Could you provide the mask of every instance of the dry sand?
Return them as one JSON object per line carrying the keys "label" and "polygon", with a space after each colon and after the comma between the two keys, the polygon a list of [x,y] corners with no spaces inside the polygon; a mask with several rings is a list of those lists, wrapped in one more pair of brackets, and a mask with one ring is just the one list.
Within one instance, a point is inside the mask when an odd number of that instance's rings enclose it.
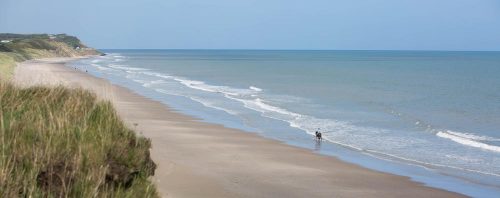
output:
{"label": "dry sand", "polygon": [[461,197],[462,195],[424,186],[405,177],[374,171],[341,161],[335,158],[316,154],[308,150],[294,147],[276,141],[263,138],[255,134],[227,128],[219,125],[205,123],[179,113],[158,102],[148,99],[122,87],[113,85],[107,81],[63,65],[71,59],[63,58],[30,61],[19,64],[15,71],[14,82],[20,86],[41,85],[56,85],[61,84],[73,87],[82,87],[94,91],[100,98],[111,100],[122,118],[132,129],[137,122],[137,131],[152,139],[152,158],[159,166],[153,179],[163,197],[362,197]]}

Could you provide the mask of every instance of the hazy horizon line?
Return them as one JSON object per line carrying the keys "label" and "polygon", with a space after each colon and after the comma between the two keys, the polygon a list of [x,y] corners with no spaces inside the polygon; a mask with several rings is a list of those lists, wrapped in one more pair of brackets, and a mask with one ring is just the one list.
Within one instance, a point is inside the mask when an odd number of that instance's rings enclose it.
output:
{"label": "hazy horizon line", "polygon": [[101,50],[176,50],[180,51],[184,50],[187,51],[191,50],[206,51],[398,51],[417,52],[421,51],[423,52],[427,52],[431,51],[436,52],[500,52],[500,50],[422,50],[418,49],[414,50],[408,49],[269,49],[247,48],[249,49],[241,48],[95,48]]}

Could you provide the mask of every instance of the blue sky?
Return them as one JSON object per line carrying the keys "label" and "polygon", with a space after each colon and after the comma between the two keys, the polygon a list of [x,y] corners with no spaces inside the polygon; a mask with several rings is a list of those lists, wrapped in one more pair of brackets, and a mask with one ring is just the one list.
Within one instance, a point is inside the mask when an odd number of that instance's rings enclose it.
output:
{"label": "blue sky", "polygon": [[500,0],[314,0],[119,0],[0,0],[0,32],[31,33],[66,33],[78,36],[88,45],[98,48],[201,49],[316,49],[387,50],[500,50]]}

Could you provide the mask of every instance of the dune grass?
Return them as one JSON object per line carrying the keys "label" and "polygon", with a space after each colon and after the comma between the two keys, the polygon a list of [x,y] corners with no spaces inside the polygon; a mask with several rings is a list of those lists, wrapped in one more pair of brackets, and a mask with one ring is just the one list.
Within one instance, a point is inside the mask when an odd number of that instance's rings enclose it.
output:
{"label": "dune grass", "polygon": [[97,101],[95,95],[85,90],[60,87],[51,88],[43,87],[19,88],[4,82],[0,82],[0,197],[158,197],[156,190],[149,178],[154,172],[156,166],[150,158],[149,151],[151,145],[149,140],[143,137],[139,137],[122,122],[109,102]]}
{"label": "dune grass", "polygon": [[0,52],[0,80],[4,79],[6,80],[10,79],[14,71],[14,69],[16,65],[16,61],[12,54],[11,56],[10,53],[4,53]]}

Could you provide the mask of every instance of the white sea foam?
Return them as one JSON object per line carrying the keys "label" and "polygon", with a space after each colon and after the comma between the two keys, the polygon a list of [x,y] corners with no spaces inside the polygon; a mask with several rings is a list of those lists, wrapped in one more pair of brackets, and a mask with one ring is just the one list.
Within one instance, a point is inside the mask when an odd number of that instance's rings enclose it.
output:
{"label": "white sea foam", "polygon": [[106,59],[110,60],[110,59],[114,61],[115,62],[119,62],[124,61],[124,60],[126,57],[120,54],[116,53],[110,53],[103,57],[99,57],[102,58]]}
{"label": "white sea foam", "polygon": [[98,64],[91,63],[93,64],[90,65],[100,70],[113,70],[111,68],[105,67]]}
{"label": "white sea foam", "polygon": [[495,138],[487,136],[482,136],[476,135],[469,133],[463,133],[447,130],[446,133],[452,134],[452,135],[468,139],[480,141],[500,141],[500,139],[499,138]]}
{"label": "white sea foam", "polygon": [[232,97],[228,97],[228,98],[239,101],[243,103],[245,107],[258,112],[261,112],[263,116],[270,118],[288,122],[291,127],[297,128],[302,130],[312,135],[316,129],[321,128],[322,131],[327,135],[332,132],[340,133],[346,133],[360,131],[370,131],[374,133],[380,132],[381,129],[370,128],[355,126],[347,122],[340,121],[331,119],[323,119],[290,111],[286,109],[271,105],[267,102],[260,98],[252,99],[244,99]]}
{"label": "white sea foam", "polygon": [[143,85],[145,87],[150,87],[154,85],[165,83],[165,81],[163,80],[152,80],[154,81],[144,82]]}
{"label": "white sea foam", "polygon": [[194,97],[190,97],[185,95],[175,93],[170,91],[171,92],[161,89],[155,89],[155,91],[165,94],[171,95],[178,96],[186,97],[201,104],[206,107],[215,109],[220,110],[232,115],[238,115],[238,112],[224,108],[221,107],[216,105],[212,102],[210,102],[201,98]]}
{"label": "white sea foam", "polygon": [[126,57],[118,53],[110,53],[105,56],[99,58],[101,58],[112,59],[116,61],[117,61],[118,58],[118,62],[119,61],[123,60],[125,57],[126,59]]}
{"label": "white sea foam", "polygon": [[119,69],[126,71],[148,71],[149,69],[142,68],[132,67],[124,65],[111,64],[107,65],[112,68]]}
{"label": "white sea foam", "polygon": [[216,93],[220,93],[226,95],[235,96],[246,95],[250,95],[256,91],[249,89],[245,89],[233,88],[225,86],[217,86],[206,84],[205,82],[192,80],[177,77],[173,79],[175,80],[186,86],[191,88],[208,92]]}
{"label": "white sea foam", "polygon": [[477,136],[470,134],[461,133],[449,131],[440,131],[435,134],[439,137],[449,139],[460,144],[468,146],[473,147],[479,148],[495,152],[500,152],[500,147],[498,146],[491,145],[481,142],[479,142],[479,140],[490,139],[492,139],[491,138],[483,136]]}
{"label": "white sea foam", "polygon": [[125,58],[125,56],[124,56],[119,53],[111,53],[107,54],[108,57],[119,58]]}
{"label": "white sea foam", "polygon": [[174,77],[172,76],[166,75],[161,73],[146,71],[148,72],[139,72],[146,75],[158,77],[166,79],[174,79]]}
{"label": "white sea foam", "polygon": [[179,96],[186,97],[186,96],[173,92],[164,90],[165,89],[161,89],[157,88],[158,89],[154,89],[155,91],[161,93],[175,96]]}
{"label": "white sea foam", "polygon": [[[302,115],[292,112],[286,110],[279,107],[274,106],[267,104],[260,98],[255,98],[257,99],[246,100],[248,99],[235,99],[244,103],[246,107],[262,113],[273,112],[281,114],[285,116],[290,116],[291,119],[295,119],[302,116]],[[236,98],[231,98],[234,99]]]}
{"label": "white sea foam", "polygon": [[[188,87],[199,90],[204,91],[216,93],[221,92],[223,93],[224,87],[218,86],[212,86],[208,85],[201,81],[190,80],[179,78],[175,78],[173,79]],[[227,94],[233,95],[233,93],[229,93]]]}
{"label": "white sea foam", "polygon": [[457,170],[466,171],[483,174],[485,175],[500,176],[500,174],[482,171],[473,169],[465,168],[454,166],[440,164],[425,162],[418,160],[408,158],[386,153],[380,152],[373,150],[361,150],[369,154],[372,153],[377,155],[371,155],[380,159],[387,159],[385,158],[380,158],[380,156],[383,156],[392,158],[397,159],[401,161],[411,162],[411,164],[420,165],[425,168],[434,167],[438,167],[455,169]]}
{"label": "white sea foam", "polygon": [[132,81],[143,84],[147,82],[148,81],[136,79],[131,79]]}
{"label": "white sea foam", "polygon": [[238,115],[238,112],[231,110],[215,105],[214,103],[204,99],[196,97],[189,97],[190,99],[200,103],[201,104],[207,107],[223,111],[229,114],[234,115]]}
{"label": "white sea foam", "polygon": [[259,92],[263,91],[262,90],[262,89],[257,87],[251,86],[250,85],[249,89]]}
{"label": "white sea foam", "polygon": [[[204,82],[200,81],[190,80],[185,78],[177,77],[155,72],[149,71],[138,71],[140,72],[133,72],[142,74],[161,78],[167,80],[172,80],[177,82],[187,87],[198,90],[214,93],[221,93],[225,95],[232,95],[234,96],[248,92],[248,90],[232,88],[224,86],[217,86],[209,85]],[[163,89],[155,89],[155,91],[166,94],[178,96],[186,97],[203,105],[207,107],[215,109],[220,110],[233,115],[237,115],[238,112],[225,108],[219,106],[214,103],[202,98],[190,96],[189,95],[176,93],[172,91],[167,91]],[[164,83],[167,81],[159,80],[154,80],[156,81],[151,81],[143,83],[143,87],[151,87],[157,84]]]}
{"label": "white sea foam", "polygon": [[180,77],[172,76],[154,72],[140,72],[143,74],[154,76],[166,79],[174,80],[185,86],[190,88],[207,92],[216,93],[220,93],[226,95],[236,96],[241,95],[250,95],[257,92],[257,91],[250,89],[243,89],[235,88],[224,86],[218,86],[206,84],[206,83],[202,81],[192,80]]}

